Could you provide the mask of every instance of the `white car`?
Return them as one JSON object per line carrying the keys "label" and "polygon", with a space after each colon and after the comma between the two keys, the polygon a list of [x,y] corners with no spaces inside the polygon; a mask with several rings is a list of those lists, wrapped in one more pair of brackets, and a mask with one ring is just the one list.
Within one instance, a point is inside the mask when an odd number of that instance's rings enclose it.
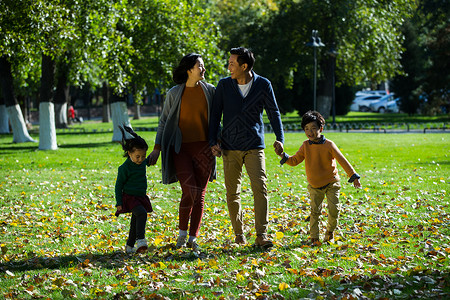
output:
{"label": "white car", "polygon": [[361,97],[367,95],[381,95],[383,96],[388,94],[389,93],[385,90],[363,90],[355,93],[355,97]]}
{"label": "white car", "polygon": [[399,98],[397,98],[393,100],[388,102],[387,105],[386,111],[389,112],[395,113],[399,113],[400,111],[400,103],[401,99]]}
{"label": "white car", "polygon": [[394,100],[394,94],[392,93],[385,96],[384,96],[377,101],[370,104],[370,110],[374,112],[384,113],[387,111],[388,105],[389,102]]}
{"label": "white car", "polygon": [[364,95],[366,96],[357,97],[354,99],[350,107],[350,111],[360,111],[365,112],[370,111],[370,104],[377,101],[384,96],[380,95]]}

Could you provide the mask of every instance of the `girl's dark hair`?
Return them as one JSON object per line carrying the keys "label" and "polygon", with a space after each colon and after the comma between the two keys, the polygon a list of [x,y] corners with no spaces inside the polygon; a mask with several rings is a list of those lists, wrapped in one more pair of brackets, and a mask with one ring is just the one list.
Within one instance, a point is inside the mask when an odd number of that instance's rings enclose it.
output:
{"label": "girl's dark hair", "polygon": [[201,55],[196,53],[189,53],[182,58],[178,66],[174,69],[173,74],[173,79],[175,83],[179,84],[186,83],[188,76],[187,71],[191,69],[195,66],[196,63],[198,58],[201,58]]}
{"label": "girl's dark hair", "polygon": [[237,48],[233,48],[230,50],[230,54],[237,55],[238,55],[237,62],[238,60],[239,65],[241,65],[245,63],[248,65],[248,70],[252,70],[253,67],[255,62],[255,58],[254,55],[251,50],[248,49],[243,47],[239,47]]}
{"label": "girl's dark hair", "polygon": [[306,125],[312,122],[316,122],[317,124],[320,128],[324,127],[325,123],[325,119],[323,117],[319,112],[315,111],[307,111],[302,117],[301,127],[304,129]]}
{"label": "girl's dark hair", "polygon": [[[138,135],[129,127],[125,125],[123,125],[123,127],[119,125],[118,127],[122,133],[122,139],[121,144],[124,151],[124,157],[128,157],[128,151],[132,152],[135,149],[139,149],[147,151],[148,149],[148,145],[144,139]],[[126,136],[125,131],[129,133],[132,137],[133,138],[127,139],[126,140]]]}

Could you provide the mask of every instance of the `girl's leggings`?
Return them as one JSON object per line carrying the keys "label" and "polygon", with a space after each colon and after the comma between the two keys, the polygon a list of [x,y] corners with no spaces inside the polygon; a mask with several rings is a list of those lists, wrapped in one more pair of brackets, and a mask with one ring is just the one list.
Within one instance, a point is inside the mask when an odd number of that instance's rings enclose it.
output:
{"label": "girl's leggings", "polygon": [[127,246],[133,247],[135,243],[136,240],[143,239],[145,238],[145,229],[147,218],[147,212],[145,208],[141,205],[138,205],[132,209],[132,214],[130,226],[129,235],[127,242]]}

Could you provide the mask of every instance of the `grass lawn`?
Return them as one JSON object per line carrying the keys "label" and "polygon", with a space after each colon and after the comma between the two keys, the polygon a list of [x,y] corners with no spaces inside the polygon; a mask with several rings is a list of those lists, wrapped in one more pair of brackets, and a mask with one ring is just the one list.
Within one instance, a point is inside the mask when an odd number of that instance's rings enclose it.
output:
{"label": "grass lawn", "polygon": [[[124,248],[129,226],[129,216],[115,217],[114,183],[118,166],[124,161],[120,145],[111,142],[112,133],[90,131],[84,134],[58,131],[58,151],[39,151],[34,143],[12,144],[12,135],[0,135],[0,298],[13,299],[30,298],[133,299],[143,297],[151,299],[295,299],[302,298],[325,299],[415,299],[450,298],[450,135],[444,133],[420,134],[324,133],[326,137],[334,141],[361,175],[362,189],[355,189],[344,180],[341,192],[341,213],[335,242],[310,249],[301,243],[308,238],[309,202],[303,163],[296,167],[282,166],[270,146],[266,150],[266,159],[271,212],[270,217],[270,234],[276,245],[271,251],[265,252],[250,246],[254,239],[252,194],[248,177],[244,176],[242,194],[249,245],[240,248],[231,244],[234,239],[225,200],[222,160],[218,159],[218,179],[208,186],[205,213],[199,239],[203,251],[198,256],[187,250],[175,250],[178,204],[181,191],[178,184],[161,185],[160,164],[148,168],[148,193],[155,211],[149,215],[146,234],[150,247],[148,253],[139,255],[124,255]],[[285,151],[293,155],[305,137],[303,133],[286,133]],[[138,132],[153,146],[155,132]],[[157,119],[132,121],[133,127],[143,126]],[[103,123],[87,123],[78,126],[102,129]],[[266,134],[266,144],[271,145],[275,135]],[[326,208],[324,208],[321,229],[326,226]],[[347,177],[340,167],[341,178]],[[39,139],[38,134],[32,133],[32,138]]]}

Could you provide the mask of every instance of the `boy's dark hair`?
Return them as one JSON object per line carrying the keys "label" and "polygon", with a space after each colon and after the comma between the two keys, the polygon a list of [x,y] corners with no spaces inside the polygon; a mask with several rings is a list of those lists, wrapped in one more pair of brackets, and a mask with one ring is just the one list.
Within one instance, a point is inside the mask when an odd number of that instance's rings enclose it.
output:
{"label": "boy's dark hair", "polygon": [[237,48],[233,48],[230,50],[230,54],[237,55],[238,55],[237,62],[238,60],[239,65],[241,65],[245,63],[248,65],[248,70],[252,70],[253,67],[255,62],[254,54],[248,49],[243,47],[239,47]]}
{"label": "boy's dark hair", "polygon": [[196,63],[198,58],[201,58],[201,55],[196,53],[189,53],[182,58],[178,66],[174,69],[172,79],[173,77],[174,82],[178,84],[181,84],[186,82],[188,78],[187,71],[191,69],[195,66]]}
{"label": "boy's dark hair", "polygon": [[323,117],[319,112],[315,111],[308,111],[302,116],[302,120],[301,125],[302,129],[304,129],[306,125],[312,122],[316,122],[317,124],[320,128],[324,127],[325,123],[325,119]]}
{"label": "boy's dark hair", "polygon": [[[128,151],[132,152],[134,148],[135,149],[141,149],[147,151],[148,149],[148,145],[144,139],[138,135],[129,127],[125,125],[123,125],[123,127],[119,125],[119,128],[122,133],[122,139],[121,144],[124,151],[124,157],[128,157]],[[126,136],[125,131],[127,131],[134,138],[128,139],[126,139]]]}

